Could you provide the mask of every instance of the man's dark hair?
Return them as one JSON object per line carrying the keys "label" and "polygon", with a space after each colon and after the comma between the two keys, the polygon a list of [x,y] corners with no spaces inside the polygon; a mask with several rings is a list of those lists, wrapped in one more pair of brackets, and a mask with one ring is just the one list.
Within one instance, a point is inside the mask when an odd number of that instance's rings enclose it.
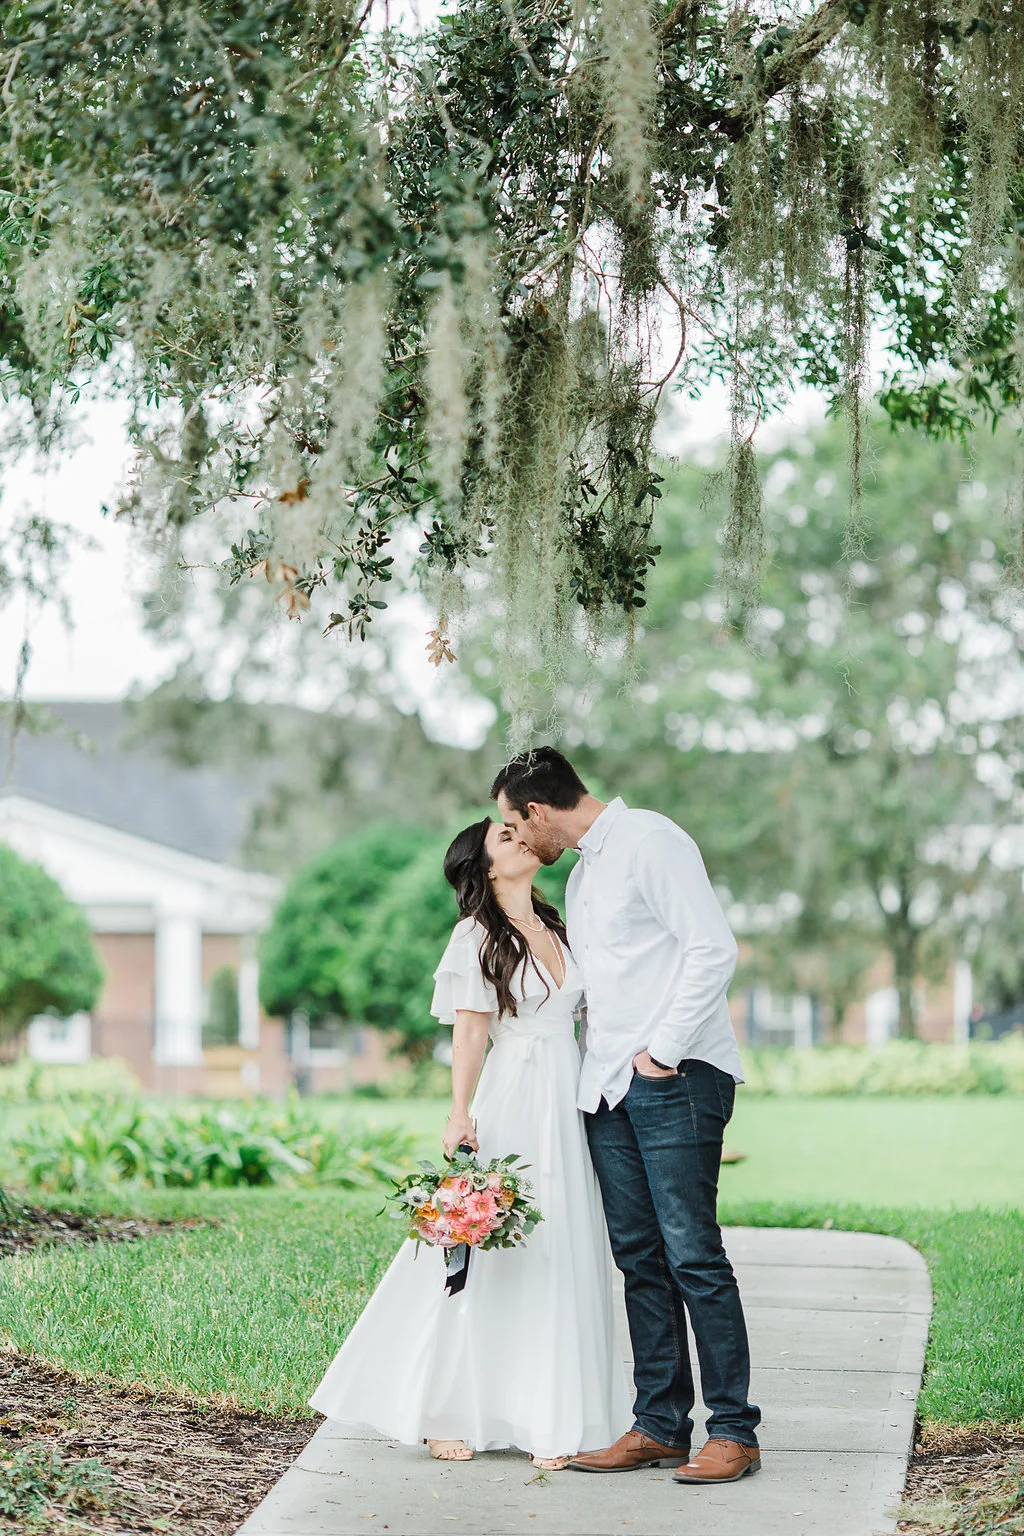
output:
{"label": "man's dark hair", "polygon": [[491,787],[491,799],[497,799],[499,793],[503,791],[509,804],[520,816],[527,818],[529,802],[547,805],[562,810],[574,809],[589,792],[569,761],[553,747],[541,747],[516,756],[499,771]]}

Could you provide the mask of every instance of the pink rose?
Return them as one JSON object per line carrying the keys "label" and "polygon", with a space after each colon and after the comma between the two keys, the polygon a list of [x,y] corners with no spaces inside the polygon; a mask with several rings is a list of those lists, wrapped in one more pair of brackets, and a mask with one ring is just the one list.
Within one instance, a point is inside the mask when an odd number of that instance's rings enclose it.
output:
{"label": "pink rose", "polygon": [[492,1191],[496,1192],[501,1190],[502,1184],[502,1174],[494,1172],[488,1175],[488,1188]]}
{"label": "pink rose", "polygon": [[462,1240],[453,1233],[452,1224],[441,1219],[436,1222],[426,1224],[420,1228],[421,1237],[429,1243],[436,1246],[445,1246]]}
{"label": "pink rose", "polygon": [[436,1196],[438,1203],[446,1210],[451,1210],[462,1203],[466,1196],[471,1194],[472,1190],[469,1180],[463,1177],[446,1179],[439,1185]]}

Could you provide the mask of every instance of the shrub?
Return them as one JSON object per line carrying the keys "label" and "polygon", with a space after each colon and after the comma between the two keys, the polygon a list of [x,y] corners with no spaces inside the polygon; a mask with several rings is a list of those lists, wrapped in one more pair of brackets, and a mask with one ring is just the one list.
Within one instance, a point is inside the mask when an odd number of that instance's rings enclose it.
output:
{"label": "shrub", "polygon": [[32,1017],[50,1009],[64,1016],[93,1007],[104,979],[84,913],[66,898],[59,885],[41,867],[18,857],[10,848],[0,845],[0,1042],[18,1039]]}
{"label": "shrub", "polygon": [[375,925],[377,909],[392,880],[416,858],[430,838],[420,828],[384,823],[337,843],[297,871],[274,914],[272,923],[261,944],[260,984],[262,1004],[270,1014],[287,1015],[300,1009],[314,1019],[330,1015],[355,1017],[342,975],[345,960],[366,924]]}
{"label": "shrub", "polygon": [[238,973],[234,967],[225,965],[217,968],[210,981],[208,991],[207,1015],[203,1025],[203,1046],[233,1045],[238,1043],[239,1028]]}
{"label": "shrub", "polygon": [[425,848],[416,860],[392,880],[370,923],[345,958],[343,977],[353,1016],[396,1035],[396,1047],[415,1064],[429,1061],[441,1028],[429,1012],[434,986],[433,975],[459,915],[455,898],[443,875],[443,856],[450,840],[447,833]]}
{"label": "shrub", "polygon": [[961,1046],[915,1041],[893,1041],[878,1050],[860,1046],[830,1046],[807,1050],[772,1047],[747,1047],[743,1052],[746,1092],[762,1095],[938,1095],[1024,1093],[1024,1038],[1014,1036],[997,1042]]}
{"label": "shrub", "polygon": [[391,1100],[443,1098],[451,1094],[451,1068],[427,1057],[410,1067],[403,1068],[380,1081],[355,1086],[351,1091],[353,1097],[376,1100]]}
{"label": "shrub", "polygon": [[250,1105],[169,1107],[137,1104],[72,1106],[36,1119],[10,1139],[9,1148],[19,1173],[35,1188],[64,1193],[111,1187],[130,1180],[151,1187],[255,1187],[294,1181],[364,1188],[400,1175],[409,1158],[410,1139],[398,1130],[322,1124],[310,1109],[294,1102],[282,1107],[259,1102]]}
{"label": "shrub", "polygon": [[80,1100],[137,1098],[141,1085],[139,1079],[126,1062],[118,1058],[95,1057],[79,1065],[45,1065],[24,1057],[11,1065],[0,1067],[0,1103],[27,1103],[69,1099]]}

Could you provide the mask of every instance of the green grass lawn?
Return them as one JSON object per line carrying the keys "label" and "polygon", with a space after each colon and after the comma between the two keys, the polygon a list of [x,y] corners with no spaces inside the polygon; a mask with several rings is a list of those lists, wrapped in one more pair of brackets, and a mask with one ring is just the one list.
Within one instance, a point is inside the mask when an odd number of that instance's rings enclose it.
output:
{"label": "green grass lawn", "polygon": [[[398,1241],[397,1225],[377,1217],[382,1196],[307,1189],[150,1193],[96,1201],[93,1208],[131,1210],[134,1214],[204,1217],[211,1225],[168,1232],[130,1244],[93,1244],[40,1252],[0,1262],[0,1341],[91,1378],[109,1378],[224,1406],[255,1408],[282,1415],[307,1414],[306,1397],[361,1310]],[[53,1200],[79,1208],[92,1202]]]}
{"label": "green grass lawn", "polygon": [[[41,1253],[0,1263],[0,1342],[79,1372],[178,1393],[191,1399],[285,1414],[304,1414],[309,1392],[362,1308],[397,1241],[395,1225],[377,1217],[379,1198],[314,1191],[268,1191],[136,1196],[131,1205],[159,1215],[202,1215],[218,1224],[121,1245],[99,1245]],[[1021,1273],[1024,1250],[1024,1212],[909,1211],[833,1206],[728,1202],[722,1209],[725,1221],[762,1225],[819,1226],[830,1217],[837,1227],[891,1233],[920,1246],[931,1268],[936,1297],[927,1376],[920,1407],[923,1419],[954,1423],[1024,1419],[1024,1287]]]}
{"label": "green grass lawn", "polygon": [[[359,1312],[398,1240],[394,1225],[377,1218],[381,1197],[309,1189],[148,1193],[63,1202],[144,1214],[201,1216],[212,1224],[124,1245],[100,1245],[40,1253],[0,1263],[0,1341],[75,1371],[175,1392],[191,1399],[303,1415],[308,1394]],[[728,1141],[749,1159],[723,1173],[723,1220],[764,1225],[824,1225],[889,1233],[918,1245],[930,1265],[936,1300],[921,1409],[923,1419],[951,1423],[1024,1420],[1024,1196],[1021,1149],[1024,1101],[1006,1099],[742,1099]],[[403,1124],[417,1137],[420,1155],[437,1155],[446,1106],[440,1101],[366,1101],[342,1107],[378,1124]]]}
{"label": "green grass lawn", "polygon": [[[994,1096],[914,1098],[776,1098],[745,1095],[741,1088],[726,1140],[729,1147],[746,1154],[745,1162],[723,1169],[722,1193],[725,1198],[749,1201],[815,1202],[939,1208],[951,1206],[1024,1206],[1024,1098]],[[402,1125],[417,1138],[417,1156],[437,1157],[448,1104],[442,1100],[351,1100],[344,1109],[378,1125]]]}
{"label": "green grass lawn", "polygon": [[902,1239],[920,1249],[929,1267],[934,1294],[925,1379],[918,1406],[921,1421],[963,1425],[988,1420],[1016,1423],[1024,1419],[1024,1211],[895,1209],[862,1206],[726,1201],[721,1204],[722,1224],[800,1227],[820,1227],[829,1218],[837,1229],[885,1233]]}

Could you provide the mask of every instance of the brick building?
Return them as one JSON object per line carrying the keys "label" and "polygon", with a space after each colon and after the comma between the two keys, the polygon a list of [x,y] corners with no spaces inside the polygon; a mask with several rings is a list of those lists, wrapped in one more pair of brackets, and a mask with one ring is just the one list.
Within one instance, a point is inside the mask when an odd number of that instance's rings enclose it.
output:
{"label": "brick building", "polygon": [[[178,767],[142,743],[131,745],[124,709],[111,703],[54,705],[63,729],[18,737],[10,771],[0,789],[0,838],[24,857],[39,862],[86,912],[107,974],[102,994],[92,1014],[67,1020],[39,1019],[30,1026],[28,1049],[38,1060],[73,1062],[95,1055],[124,1058],[148,1089],[172,1092],[281,1092],[294,1074],[282,1021],[265,1018],[259,1007],[257,942],[280,891],[277,879],[242,867],[237,856],[255,797],[250,789],[208,769]],[[204,1049],[204,1024],[208,1021],[211,981],[232,977],[237,999],[237,1042]]]}

